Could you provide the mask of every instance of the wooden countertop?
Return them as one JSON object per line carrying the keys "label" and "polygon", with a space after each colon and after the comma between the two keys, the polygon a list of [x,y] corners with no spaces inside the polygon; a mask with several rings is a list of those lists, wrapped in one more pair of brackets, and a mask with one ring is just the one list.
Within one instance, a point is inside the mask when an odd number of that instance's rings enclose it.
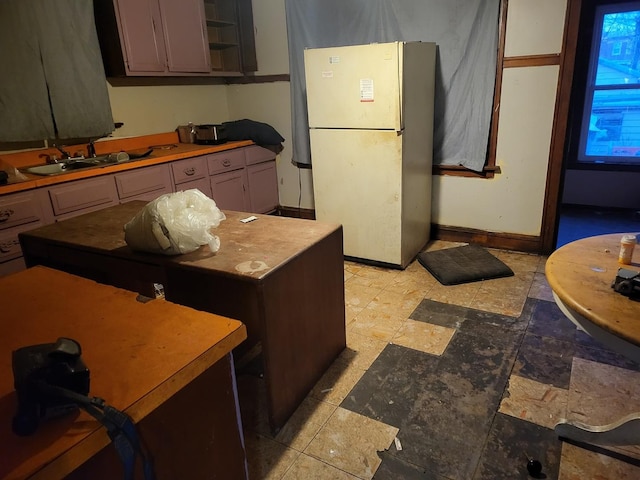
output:
{"label": "wooden countertop", "polygon": [[[137,214],[148,202],[142,201],[132,201],[41,227],[22,234],[32,238],[41,238],[51,243],[137,261],[143,264],[157,265],[170,263],[189,268],[221,272],[228,276],[234,276],[258,281],[320,240],[341,227],[337,224],[301,219],[222,210],[227,218],[211,231],[219,237],[221,245],[218,253],[212,253],[206,245],[193,252],[182,255],[170,256],[132,251],[125,242],[123,226]],[[239,220],[254,215],[258,219],[244,224]]]}
{"label": "wooden countertop", "polygon": [[102,397],[111,405],[126,412],[137,422],[143,418],[242,342],[246,337],[246,327],[239,321],[195,310],[159,299],[143,303],[136,300],[137,294],[39,266],[0,279],[3,302],[0,320],[2,335],[0,339],[0,417],[3,425],[0,429],[0,478],[17,479],[35,475],[39,478],[61,478],[109,443],[106,430],[85,412],[42,423],[34,435],[21,438],[13,434],[10,427],[17,403],[11,366],[11,351],[24,346],[55,342],[58,337],[65,336],[77,340],[82,346],[84,360],[91,372],[90,395]]}
{"label": "wooden countertop", "polygon": [[[179,143],[176,131],[167,133],[143,136],[132,138],[115,138],[95,143],[96,153],[100,155],[120,151],[141,153],[153,146],[153,152],[150,156],[143,159],[97,168],[75,170],[68,173],[50,176],[41,176],[21,172],[28,180],[6,185],[0,185],[0,196],[5,194],[34,189],[80,179],[87,178],[159,164],[196,156],[209,154],[255,144],[249,140],[230,142],[218,145],[203,145]],[[0,154],[0,160],[5,163],[18,169],[46,163],[38,155],[60,153],[55,149],[50,148],[33,151],[10,154]],[[72,154],[79,150],[84,154],[85,145],[75,147],[64,147]]]}
{"label": "wooden countertop", "polygon": [[635,247],[631,266],[618,263],[618,256],[620,249],[620,240],[623,234],[610,234],[582,239],[563,246],[553,253],[546,262],[545,271],[548,282],[557,296],[570,308],[603,329],[640,347],[640,303],[614,291],[611,286],[614,281],[619,268],[626,268],[640,272],[640,246]]}

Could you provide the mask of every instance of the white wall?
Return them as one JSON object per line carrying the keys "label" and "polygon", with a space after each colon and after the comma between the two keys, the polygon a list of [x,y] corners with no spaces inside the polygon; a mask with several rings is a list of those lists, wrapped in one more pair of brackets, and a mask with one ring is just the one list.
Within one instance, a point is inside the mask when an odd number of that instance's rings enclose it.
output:
{"label": "white wall", "polygon": [[502,92],[496,160],[502,171],[492,179],[485,179],[445,176],[436,176],[433,180],[433,222],[442,225],[465,227],[495,232],[506,232],[530,235],[539,235],[541,225],[558,70],[557,66],[506,69],[503,75]]}
{"label": "white wall", "polygon": [[[288,81],[256,84],[229,86],[228,93],[230,118],[235,119],[247,118],[270,124],[285,138],[284,149],[278,157],[277,165],[280,203],[284,206],[310,209],[314,207],[313,198],[312,177],[310,169],[299,169],[292,164],[291,121],[291,109],[290,90]],[[258,61],[258,75],[276,75],[289,73],[289,63],[284,0],[253,0],[254,25],[256,40],[256,50]]]}
{"label": "white wall", "polygon": [[123,122],[124,126],[114,132],[113,136],[121,137],[142,135],[174,131],[180,125],[184,125],[191,121],[195,123],[219,123],[229,119],[229,111],[227,97],[227,87],[223,85],[171,86],[156,86],[114,87],[108,84],[108,89],[113,116],[115,122]]}
{"label": "white wall", "polygon": [[[434,193],[433,222],[443,225],[473,228],[494,232],[503,232],[540,236],[554,111],[559,69],[555,66],[504,68],[502,85],[496,163],[503,171],[492,179],[479,179],[445,176],[434,177]],[[559,53],[561,49],[566,5],[566,0],[510,0],[508,6],[505,57]]]}

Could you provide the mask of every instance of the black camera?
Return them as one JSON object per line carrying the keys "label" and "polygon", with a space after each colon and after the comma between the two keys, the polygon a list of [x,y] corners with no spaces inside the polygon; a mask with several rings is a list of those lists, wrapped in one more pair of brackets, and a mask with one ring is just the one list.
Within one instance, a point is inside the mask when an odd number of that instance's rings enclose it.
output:
{"label": "black camera", "polygon": [[623,268],[619,268],[617,275],[611,287],[617,292],[634,299],[640,299],[640,272]]}
{"label": "black camera", "polygon": [[18,404],[17,412],[13,419],[12,429],[17,435],[26,436],[35,432],[40,421],[61,416],[78,409],[78,403],[58,392],[70,391],[80,395],[88,395],[90,382],[89,371],[81,357],[81,348],[78,342],[69,338],[60,338],[54,343],[42,344],[19,348],[12,353],[12,365],[15,389],[17,394]]}

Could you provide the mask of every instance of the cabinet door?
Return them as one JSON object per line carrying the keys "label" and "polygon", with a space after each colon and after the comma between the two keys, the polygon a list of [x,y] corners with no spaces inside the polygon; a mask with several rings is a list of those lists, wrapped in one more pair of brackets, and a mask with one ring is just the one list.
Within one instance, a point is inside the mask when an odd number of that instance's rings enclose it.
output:
{"label": "cabinet door", "polygon": [[209,49],[204,12],[204,4],[202,0],[159,0],[161,13],[167,58],[169,72],[199,72],[206,73],[210,72]]}
{"label": "cabinet door", "polygon": [[279,202],[277,181],[276,162],[273,161],[247,166],[247,173],[249,189],[250,207],[250,211],[256,213],[267,213],[272,212],[277,209]]}
{"label": "cabinet door", "polygon": [[176,185],[176,192],[188,190],[193,189],[197,189],[210,198],[213,198],[211,188],[211,183],[208,177],[205,178],[194,180]]}
{"label": "cabinet door", "polygon": [[127,70],[132,73],[141,72],[164,72],[166,68],[166,60],[165,47],[162,32],[162,23],[158,0],[117,0],[116,5],[120,27],[120,33],[126,59]]}
{"label": "cabinet door", "polygon": [[211,182],[212,197],[220,209],[239,211],[249,211],[248,199],[246,192],[246,174],[245,169],[240,169],[229,172],[222,173],[211,176]]}
{"label": "cabinet door", "polygon": [[242,73],[254,72],[258,71],[255,41],[253,19],[252,4],[252,0],[237,0],[239,32],[241,48],[241,63]]}
{"label": "cabinet door", "polygon": [[104,208],[118,203],[118,196],[114,180],[112,175],[106,175],[89,179],[79,180],[63,184],[49,188],[49,194],[53,211],[57,220],[68,218]]}

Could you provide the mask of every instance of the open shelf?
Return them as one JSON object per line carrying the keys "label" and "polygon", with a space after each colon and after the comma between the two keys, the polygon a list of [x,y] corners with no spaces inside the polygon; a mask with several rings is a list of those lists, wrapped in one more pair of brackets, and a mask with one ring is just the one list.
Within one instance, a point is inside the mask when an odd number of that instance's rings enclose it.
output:
{"label": "open shelf", "polygon": [[232,72],[241,70],[241,56],[238,25],[238,16],[236,0],[204,0],[205,14],[209,44],[211,65],[212,71],[227,71]]}

